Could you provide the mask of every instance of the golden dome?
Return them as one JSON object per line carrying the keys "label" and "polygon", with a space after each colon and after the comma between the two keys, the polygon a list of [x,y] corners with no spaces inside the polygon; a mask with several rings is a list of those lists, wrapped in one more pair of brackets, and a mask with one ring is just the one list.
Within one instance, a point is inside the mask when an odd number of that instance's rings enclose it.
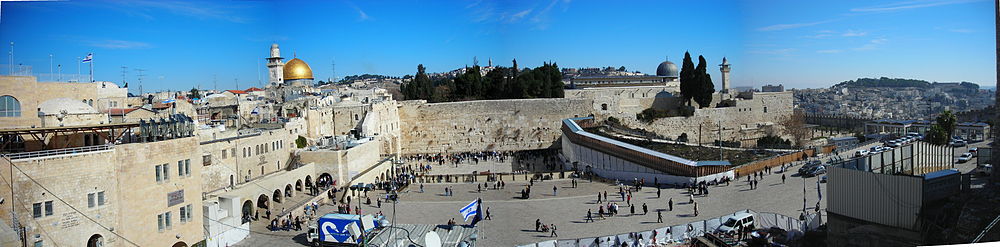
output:
{"label": "golden dome", "polygon": [[283,80],[288,81],[288,80],[305,79],[314,79],[311,69],[308,64],[298,58],[294,58],[285,63],[283,70]]}

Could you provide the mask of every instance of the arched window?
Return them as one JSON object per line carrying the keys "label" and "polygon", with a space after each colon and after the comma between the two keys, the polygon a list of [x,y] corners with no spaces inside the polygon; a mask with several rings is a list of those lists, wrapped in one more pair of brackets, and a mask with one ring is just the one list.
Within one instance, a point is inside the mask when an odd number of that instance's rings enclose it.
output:
{"label": "arched window", "polygon": [[11,96],[5,95],[0,97],[0,117],[21,117],[21,109],[19,101]]}

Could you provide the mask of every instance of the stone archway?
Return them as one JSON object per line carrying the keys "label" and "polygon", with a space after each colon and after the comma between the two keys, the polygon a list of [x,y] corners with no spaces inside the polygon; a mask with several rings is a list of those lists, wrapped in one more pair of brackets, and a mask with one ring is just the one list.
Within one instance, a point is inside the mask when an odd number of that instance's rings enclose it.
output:
{"label": "stone archway", "polygon": [[266,210],[269,209],[270,202],[269,198],[266,194],[262,194],[258,196],[257,204],[256,204],[258,209],[262,209]]}
{"label": "stone archway", "polygon": [[187,247],[188,245],[182,241],[179,241],[172,245],[172,247]]}
{"label": "stone archway", "polygon": [[283,194],[285,198],[293,197],[294,196],[293,192],[294,194],[293,188],[291,184],[287,184],[284,189],[284,194]]}
{"label": "stone archway", "polygon": [[86,246],[89,247],[103,247],[104,245],[104,239],[102,235],[98,234],[93,234],[88,240]]}
{"label": "stone archway", "polygon": [[297,180],[295,184],[295,191],[303,191],[304,188],[303,187],[302,180]]}
{"label": "stone archway", "polygon": [[247,200],[243,203],[242,210],[242,218],[241,216],[242,221],[240,222],[244,223],[249,222],[249,219],[253,217],[253,215],[254,209],[252,200]]}
{"label": "stone archway", "polygon": [[272,199],[274,202],[281,203],[282,201],[282,194],[280,189],[276,189],[272,194]]}

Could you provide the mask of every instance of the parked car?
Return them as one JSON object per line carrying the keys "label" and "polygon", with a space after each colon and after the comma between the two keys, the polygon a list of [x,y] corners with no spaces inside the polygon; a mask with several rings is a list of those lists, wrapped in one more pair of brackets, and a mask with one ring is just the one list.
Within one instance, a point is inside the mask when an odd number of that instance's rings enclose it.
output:
{"label": "parked car", "polygon": [[970,147],[968,150],[968,152],[973,154],[973,157],[977,157],[978,155],[978,148],[976,147]]}
{"label": "parked car", "polygon": [[955,147],[963,147],[967,145],[967,142],[963,140],[956,140],[952,142],[952,146]]}
{"label": "parked car", "polygon": [[725,223],[722,223],[715,231],[716,233],[733,235],[742,232],[746,232],[755,229],[754,223],[755,224],[753,215],[748,213],[735,213],[735,214],[727,216],[721,221]]}
{"label": "parked car", "polygon": [[859,150],[855,152],[855,156],[858,157],[860,157],[865,156],[869,154],[869,151],[867,150]]}
{"label": "parked car", "polygon": [[810,177],[815,176],[821,175],[826,173],[827,171],[825,167],[826,166],[819,166],[815,168],[809,173]]}
{"label": "parked car", "polygon": [[972,157],[972,154],[970,153],[964,153],[958,158],[958,162],[960,163],[964,163],[970,161]]}
{"label": "parked car", "polygon": [[991,175],[992,171],[992,166],[989,164],[981,164],[983,165],[978,165],[974,170],[974,174],[983,175],[983,176],[987,176]]}

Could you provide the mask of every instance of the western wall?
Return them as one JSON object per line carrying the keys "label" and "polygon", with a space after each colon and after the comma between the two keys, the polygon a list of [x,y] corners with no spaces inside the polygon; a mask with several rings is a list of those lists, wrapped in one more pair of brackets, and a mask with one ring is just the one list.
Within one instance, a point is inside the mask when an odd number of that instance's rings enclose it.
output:
{"label": "western wall", "polygon": [[557,98],[553,99],[526,99],[473,101],[441,103],[427,103],[421,100],[400,102],[399,117],[403,154],[446,153],[493,150],[500,151],[525,150],[549,148],[560,136],[559,127],[562,119],[574,117],[587,116],[592,113],[592,100],[580,98]]}
{"label": "western wall", "polygon": [[644,123],[636,119],[636,113],[651,107],[663,109],[673,107],[682,102],[678,96],[662,87],[623,87],[619,88],[593,88],[573,90],[566,90],[566,98],[542,99],[491,100],[441,103],[428,103],[424,101],[401,101],[399,105],[399,120],[402,139],[402,154],[441,153],[493,150],[500,151],[525,150],[549,148],[558,140],[560,120],[567,118],[594,115],[603,120],[610,116],[616,117],[627,127],[650,131],[665,137],[674,138],[686,132],[690,143],[712,143],[718,139],[720,119],[722,126],[722,139],[726,141],[741,141],[745,147],[755,145],[758,138],[768,135],[783,135],[781,123],[792,114],[792,92],[763,93],[757,92],[738,98],[727,95],[716,95],[712,105],[718,104],[723,98],[735,98],[735,106],[697,109],[692,117],[671,117],[658,119],[650,123]]}

